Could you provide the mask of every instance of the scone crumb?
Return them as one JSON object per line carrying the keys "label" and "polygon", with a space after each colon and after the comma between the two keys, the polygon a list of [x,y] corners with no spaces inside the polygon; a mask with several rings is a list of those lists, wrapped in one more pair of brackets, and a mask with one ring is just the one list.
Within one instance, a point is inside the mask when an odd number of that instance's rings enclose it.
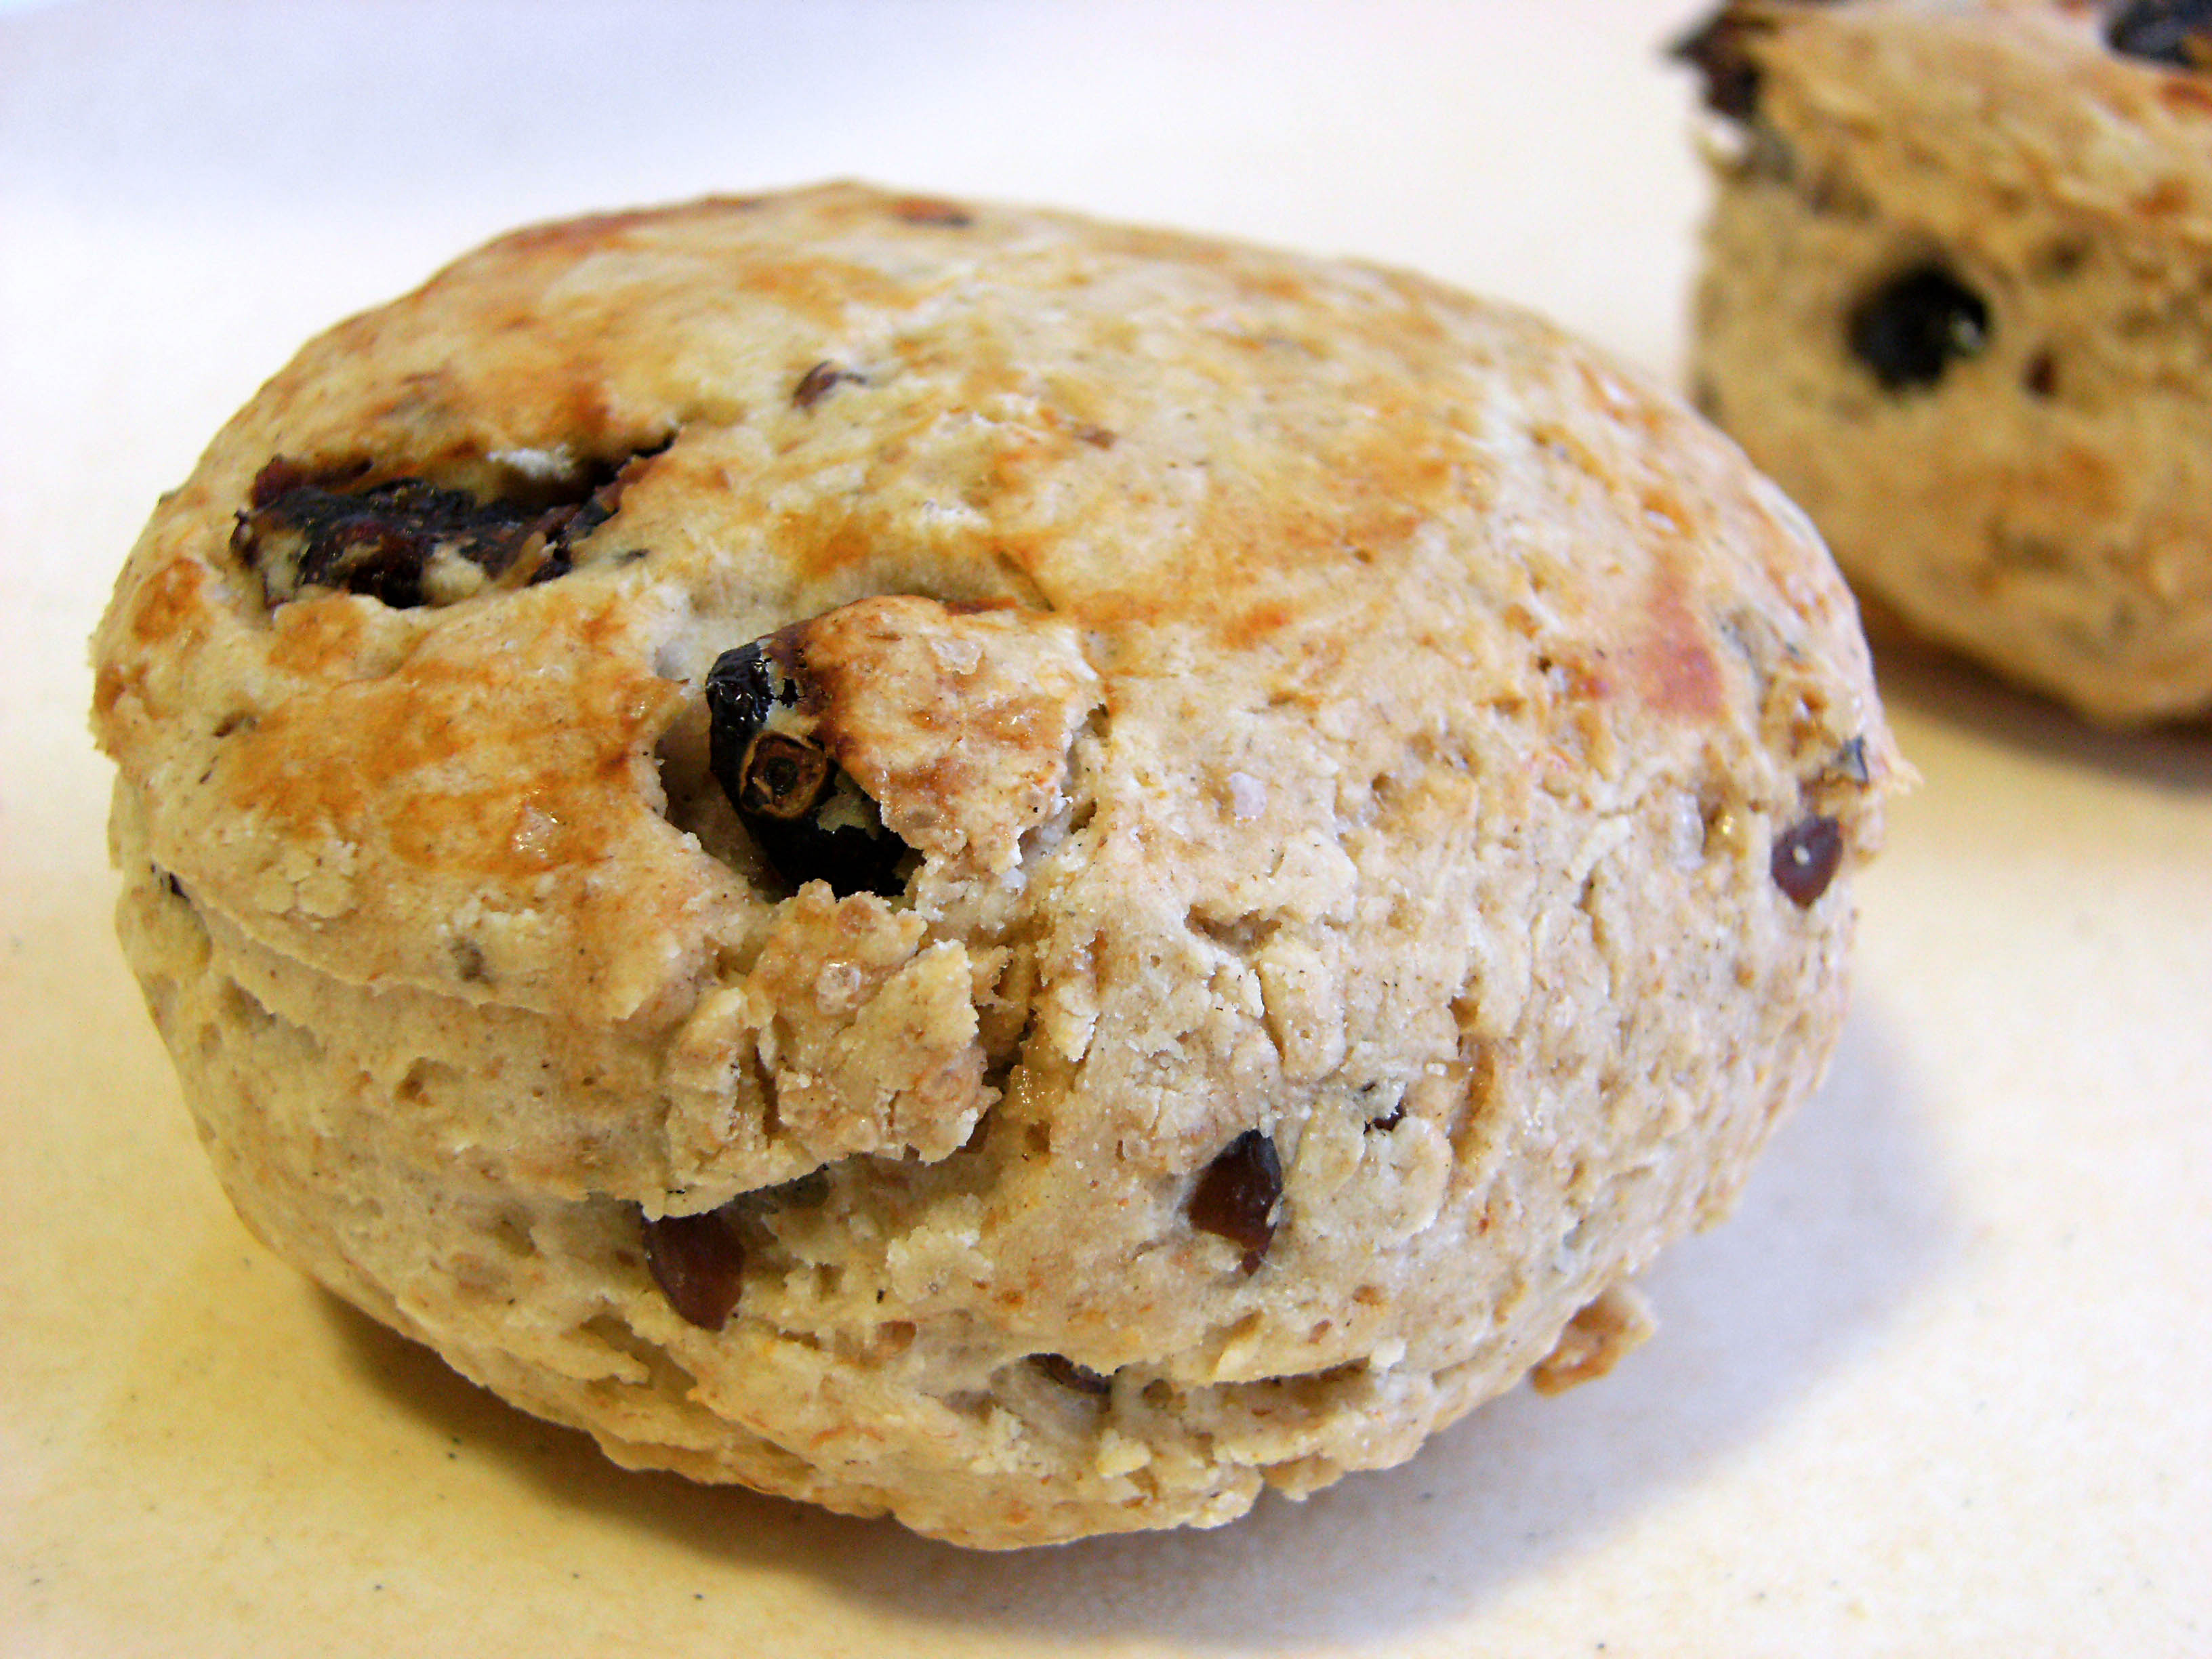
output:
{"label": "scone crumb", "polygon": [[1617,1285],[1609,1287],[1569,1321],[1553,1352],[1530,1371],[1530,1384],[1540,1394],[1551,1395],[1607,1375],[1624,1357],[1654,1334],[1657,1323],[1646,1299],[1630,1285]]}
{"label": "scone crumb", "polygon": [[1147,1465],[1153,1459],[1151,1447],[1109,1427],[1101,1433],[1093,1466],[1101,1477],[1111,1480],[1124,1477]]}

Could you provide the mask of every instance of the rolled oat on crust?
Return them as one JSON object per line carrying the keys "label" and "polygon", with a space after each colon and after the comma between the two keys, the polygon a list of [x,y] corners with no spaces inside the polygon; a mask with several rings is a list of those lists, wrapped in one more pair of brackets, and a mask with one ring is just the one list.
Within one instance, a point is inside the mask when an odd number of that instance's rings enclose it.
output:
{"label": "rolled oat on crust", "polygon": [[1685,44],[1721,117],[1712,152],[1718,186],[1695,304],[1694,380],[1700,404],[1809,512],[1860,592],[1916,630],[2104,722],[2136,722],[2212,714],[2212,6],[2163,0],[1731,0]]}
{"label": "rolled oat on crust", "polygon": [[144,532],[97,639],[97,732],[120,769],[113,824],[124,938],[225,1185],[251,1226],[325,1285],[526,1410],[591,1431],[615,1460],[788,1494],[986,1548],[1234,1518],[1267,1486],[1295,1496],[1409,1456],[1426,1436],[1526,1375],[1553,1389],[1600,1374],[1650,1328],[1630,1283],[1667,1241],[1724,1212],[1771,1124],[1820,1077],[1842,1015],[1852,885],[1898,771],[1850,598],[1803,520],[1701,421],[1641,380],[1535,320],[1406,275],[1064,216],[836,187],[539,226],[502,239],[311,344],[232,422]]}

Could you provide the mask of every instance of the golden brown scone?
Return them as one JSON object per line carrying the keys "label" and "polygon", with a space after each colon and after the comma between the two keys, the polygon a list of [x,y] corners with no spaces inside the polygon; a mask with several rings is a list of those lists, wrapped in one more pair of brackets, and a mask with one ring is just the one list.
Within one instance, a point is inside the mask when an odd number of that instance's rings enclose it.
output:
{"label": "golden brown scone", "polygon": [[1059,216],[834,187],[555,224],[509,235],[310,345],[234,420],[144,532],[97,640],[98,733],[121,770],[113,823],[124,936],[226,1186],[259,1234],[334,1290],[526,1409],[590,1431],[616,1459],[790,1494],[984,1547],[1233,1518],[1267,1486],[1296,1495],[1410,1455],[1425,1436],[1531,1371],[1547,1388],[1597,1375],[1649,1328],[1628,1282],[1668,1239],[1724,1212],[1772,1122],[1820,1077],[1842,1012],[1852,869],[1874,848],[1896,767],[1850,599],[1802,519],[1694,415],[1547,326],[1407,276]]}
{"label": "golden brown scone", "polygon": [[1917,630],[2106,722],[2190,716],[2212,710],[2212,393],[2204,313],[2212,273],[2212,8],[2161,0],[1738,0],[1688,43],[1723,124],[1712,149],[1718,189],[1697,298],[1693,374],[1700,403],[1815,520],[1853,582]]}

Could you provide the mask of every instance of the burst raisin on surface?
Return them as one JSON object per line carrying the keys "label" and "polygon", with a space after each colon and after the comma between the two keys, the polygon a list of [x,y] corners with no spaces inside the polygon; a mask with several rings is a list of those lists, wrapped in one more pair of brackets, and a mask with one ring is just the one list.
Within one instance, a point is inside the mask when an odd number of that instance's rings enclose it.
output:
{"label": "burst raisin on surface", "polygon": [[742,1241],[726,1218],[717,1212],[641,1219],[647,1262],[653,1279],[674,1311],[690,1324],[712,1331],[722,1330],[741,1297],[744,1260]]}
{"label": "burst raisin on surface", "polygon": [[1283,1172],[1279,1154],[1271,1138],[1257,1128],[1240,1134],[1212,1160],[1200,1176],[1188,1203],[1188,1216],[1193,1226],[1226,1239],[1243,1249],[1243,1273],[1255,1273],[1266,1256],[1279,1224],[1278,1207],[1283,1192]]}
{"label": "burst raisin on surface", "polygon": [[1911,267],[1886,281],[1854,309],[1846,331],[1850,349],[1885,387],[1893,391],[1929,387],[1939,381],[1953,361],[1977,356],[1987,345],[1990,331],[1989,310],[1982,299],[1941,264],[1930,262]]}
{"label": "burst raisin on surface", "polygon": [[1800,908],[1810,907],[1828,889],[1840,865],[1844,844],[1841,829],[1836,819],[1821,814],[1804,818],[1776,839],[1771,860],[1771,873],[1778,888]]}
{"label": "burst raisin on surface", "polygon": [[361,461],[317,469],[280,455],[260,470],[234,526],[230,545],[240,561],[260,574],[265,602],[273,608],[310,587],[343,588],[399,609],[437,602],[425,578],[440,557],[465,562],[486,579],[533,583],[566,574],[573,566],[572,547],[612,516],[638,463],[660,452],[658,448],[590,469],[559,490],[534,492],[532,499],[478,499],[466,490],[442,488],[411,476],[362,483],[372,470]]}
{"label": "burst raisin on surface", "polygon": [[2121,55],[2179,68],[2201,70],[2212,66],[2212,0],[2134,0],[2114,8],[2107,17],[2104,37],[2110,49]]}
{"label": "burst raisin on surface", "polygon": [[813,879],[826,880],[841,897],[864,891],[892,897],[904,889],[902,867],[912,849],[883,824],[874,805],[812,736],[799,683],[778,664],[762,641],[722,653],[706,677],[710,769],[747,830],[778,874],[794,889]]}

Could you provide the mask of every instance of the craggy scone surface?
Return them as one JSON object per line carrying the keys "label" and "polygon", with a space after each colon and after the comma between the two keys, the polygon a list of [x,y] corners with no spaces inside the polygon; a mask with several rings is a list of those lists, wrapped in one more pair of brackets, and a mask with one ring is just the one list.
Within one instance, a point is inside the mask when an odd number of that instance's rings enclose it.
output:
{"label": "craggy scone surface", "polygon": [[[1409,1456],[1425,1435],[1528,1373],[1553,1387],[1601,1371],[1644,1328],[1628,1281],[1667,1240],[1723,1212],[1773,1120],[1815,1083],[1841,1018],[1853,867],[1873,849],[1894,763],[1849,597],[1803,520],[1693,415],[1547,326],[1407,276],[1058,216],[837,187],[526,229],[312,343],[229,425],[145,532],[97,641],[97,732],[117,762],[122,933],[228,1189],[259,1233],[330,1286],[527,1409],[590,1430],[617,1459],[757,1486],[987,1547],[1233,1517],[1267,1485],[1296,1494]],[[704,680],[724,652],[770,636],[802,675],[816,737],[908,850],[885,895],[780,876],[713,775]],[[413,562],[336,530],[306,559],[283,524],[396,486],[511,513]]]}
{"label": "craggy scone surface", "polygon": [[2212,712],[2212,6],[2157,0],[1730,0],[1686,46],[1706,73],[1706,98],[1734,129],[1714,152],[1719,187],[1697,298],[1694,362],[1699,402],[1814,519],[1856,586],[1915,629],[2105,721],[2134,721]]}

